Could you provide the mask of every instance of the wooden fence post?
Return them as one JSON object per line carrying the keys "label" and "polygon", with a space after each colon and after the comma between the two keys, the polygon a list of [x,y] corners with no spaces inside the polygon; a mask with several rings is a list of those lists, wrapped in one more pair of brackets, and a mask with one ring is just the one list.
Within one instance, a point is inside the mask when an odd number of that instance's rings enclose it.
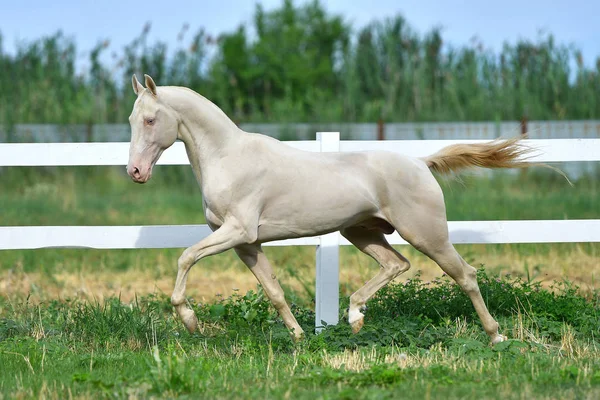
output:
{"label": "wooden fence post", "polygon": [[[527,113],[524,113],[521,119],[521,138],[526,139],[528,132],[528,122]],[[523,168],[519,171],[519,175],[522,180],[527,174],[527,170]]]}
{"label": "wooden fence post", "polygon": [[384,123],[382,118],[379,118],[377,124],[377,140],[385,140]]}
{"label": "wooden fence post", "polygon": [[521,136],[524,137],[527,135],[528,131],[528,119],[526,115],[527,114],[524,114],[521,119]]}

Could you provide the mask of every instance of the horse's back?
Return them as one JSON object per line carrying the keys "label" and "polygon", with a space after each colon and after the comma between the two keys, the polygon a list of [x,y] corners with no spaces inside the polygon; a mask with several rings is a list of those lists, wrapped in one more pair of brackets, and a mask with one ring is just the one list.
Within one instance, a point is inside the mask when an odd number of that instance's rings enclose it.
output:
{"label": "horse's back", "polygon": [[405,166],[424,165],[424,162],[420,159],[389,151],[383,150],[356,151],[350,152],[316,152],[307,150],[299,149],[275,138],[259,133],[250,133],[252,141],[256,144],[258,152],[261,150],[280,156],[288,161],[311,162],[317,165],[323,163],[327,165],[338,163],[343,163],[340,167],[346,164],[361,165],[367,164],[377,165],[381,163],[390,164],[401,167]]}

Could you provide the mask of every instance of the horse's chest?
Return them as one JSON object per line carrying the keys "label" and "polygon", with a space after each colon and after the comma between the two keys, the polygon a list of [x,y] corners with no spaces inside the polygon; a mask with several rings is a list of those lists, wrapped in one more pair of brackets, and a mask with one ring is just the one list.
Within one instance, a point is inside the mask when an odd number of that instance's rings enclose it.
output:
{"label": "horse's chest", "polygon": [[205,193],[203,196],[203,206],[204,210],[205,218],[210,227],[220,227],[223,223],[224,219],[228,212],[228,203],[227,199],[221,195],[216,195],[213,193]]}
{"label": "horse's chest", "polygon": [[221,226],[223,222],[222,218],[220,218],[209,209],[205,209],[205,217],[206,221],[209,226],[213,231],[217,229]]}
{"label": "horse's chest", "polygon": [[203,182],[202,189],[205,213],[207,223],[219,226],[230,216],[234,210],[239,211],[242,204],[247,204],[249,198],[252,198],[252,193],[255,187],[248,179],[241,179],[240,176],[234,175],[220,171],[216,172],[211,170],[212,174],[206,174],[212,178],[207,179]]}

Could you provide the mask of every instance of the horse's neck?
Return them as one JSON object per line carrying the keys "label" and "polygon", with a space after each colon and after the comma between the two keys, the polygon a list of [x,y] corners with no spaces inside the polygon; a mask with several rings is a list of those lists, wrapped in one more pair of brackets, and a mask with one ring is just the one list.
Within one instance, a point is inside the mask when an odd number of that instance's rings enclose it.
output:
{"label": "horse's neck", "polygon": [[179,139],[183,141],[191,164],[198,179],[202,181],[202,171],[206,170],[206,166],[214,163],[216,159],[221,157],[228,153],[230,148],[238,141],[243,133],[227,116],[223,111],[210,101],[190,90],[183,88],[171,88],[169,92],[170,102],[178,113],[181,121],[179,132]]}

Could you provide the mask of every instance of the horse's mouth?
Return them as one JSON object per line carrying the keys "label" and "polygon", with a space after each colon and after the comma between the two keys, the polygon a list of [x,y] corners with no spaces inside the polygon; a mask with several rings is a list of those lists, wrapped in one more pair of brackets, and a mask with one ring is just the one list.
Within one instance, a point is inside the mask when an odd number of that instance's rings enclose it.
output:
{"label": "horse's mouth", "polygon": [[136,178],[132,177],[132,181],[139,184],[143,184],[147,182],[150,178],[150,176],[146,177],[140,178]]}

